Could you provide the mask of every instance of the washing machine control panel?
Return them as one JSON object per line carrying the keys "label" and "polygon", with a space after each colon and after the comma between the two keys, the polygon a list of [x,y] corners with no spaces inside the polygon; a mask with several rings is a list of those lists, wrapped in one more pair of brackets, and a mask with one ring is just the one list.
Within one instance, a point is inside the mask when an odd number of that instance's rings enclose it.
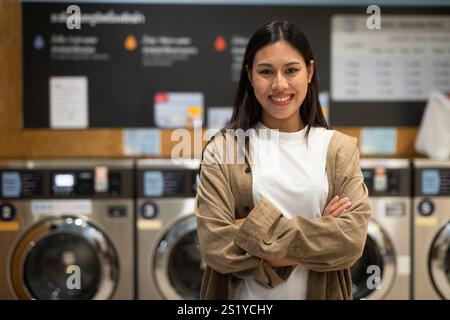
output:
{"label": "washing machine control panel", "polygon": [[390,168],[380,166],[373,168],[362,168],[362,172],[364,177],[364,181],[369,191],[370,196],[410,196],[410,170],[405,168],[404,169]]}
{"label": "washing machine control panel", "polygon": [[164,197],[195,197],[197,187],[199,178],[198,177],[198,170],[185,170],[187,169],[179,170],[176,169],[172,170],[165,170],[144,169],[139,171],[138,176],[138,192],[140,198]]}
{"label": "washing machine control panel", "polygon": [[51,190],[53,195],[57,196],[76,195],[112,194],[121,194],[121,175],[117,172],[109,172],[107,168],[101,167],[101,170],[64,171],[53,172],[52,177]]}
{"label": "washing machine control panel", "polygon": [[450,196],[450,168],[422,168],[420,169],[416,169],[416,176],[415,191],[416,195],[427,196]]}
{"label": "washing machine control panel", "polygon": [[133,196],[133,174],[132,170],[119,169],[115,170],[107,167],[100,166],[91,168],[70,170],[71,169],[57,169],[53,170],[39,169],[7,170],[0,170],[0,198],[11,199],[24,198],[28,199],[33,198],[76,198],[87,197],[91,198],[114,197],[126,197],[128,198]]}

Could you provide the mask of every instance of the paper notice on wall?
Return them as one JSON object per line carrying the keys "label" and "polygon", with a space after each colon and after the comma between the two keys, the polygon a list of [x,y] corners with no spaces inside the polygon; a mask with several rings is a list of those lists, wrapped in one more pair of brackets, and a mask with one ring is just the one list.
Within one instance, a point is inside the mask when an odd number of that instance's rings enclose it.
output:
{"label": "paper notice on wall", "polygon": [[228,107],[209,107],[207,110],[207,114],[208,140],[216,133],[226,125],[231,119],[233,111],[233,107],[226,106]]}
{"label": "paper notice on wall", "polygon": [[50,122],[50,128],[67,129],[73,129],[88,128],[88,78],[83,76],[76,77],[70,76],[55,76],[49,78]]}
{"label": "paper notice on wall", "polygon": [[159,92],[154,95],[154,120],[156,125],[161,128],[197,128],[202,127],[204,103],[204,97],[202,93],[198,92]]}
{"label": "paper notice on wall", "polygon": [[331,26],[331,96],[334,101],[424,101],[428,99],[431,90],[450,91],[450,15],[396,15],[382,14],[381,29],[368,29],[367,24],[367,16],[361,15],[336,15],[332,17]]}
{"label": "paper notice on wall", "polygon": [[397,132],[396,128],[362,128],[361,133],[361,153],[366,155],[383,154],[388,155],[395,154],[397,145]]}
{"label": "paper notice on wall", "polygon": [[220,129],[224,127],[231,119],[231,118],[233,111],[233,107],[209,107],[207,111],[207,120],[208,128],[211,129]]}
{"label": "paper notice on wall", "polygon": [[161,143],[160,145],[161,138],[160,129],[125,129],[123,132],[123,151],[125,155],[135,156],[142,155],[160,155],[161,151]]}

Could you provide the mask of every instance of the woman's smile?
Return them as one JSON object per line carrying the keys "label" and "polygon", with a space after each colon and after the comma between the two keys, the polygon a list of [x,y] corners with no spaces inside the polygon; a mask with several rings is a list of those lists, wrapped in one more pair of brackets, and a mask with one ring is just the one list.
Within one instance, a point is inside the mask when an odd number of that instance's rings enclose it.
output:
{"label": "woman's smile", "polygon": [[293,100],[295,96],[294,94],[272,94],[274,95],[270,95],[269,98],[275,106],[285,106],[291,103]]}

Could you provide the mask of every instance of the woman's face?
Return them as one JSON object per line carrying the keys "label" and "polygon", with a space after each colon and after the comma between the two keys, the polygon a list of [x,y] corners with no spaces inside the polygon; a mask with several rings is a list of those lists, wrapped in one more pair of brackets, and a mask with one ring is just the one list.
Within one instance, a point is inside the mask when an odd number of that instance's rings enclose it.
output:
{"label": "woman's face", "polygon": [[284,40],[268,45],[260,49],[255,55],[254,61],[251,70],[248,70],[248,75],[254,89],[254,93],[262,108],[262,122],[267,126],[271,128],[287,129],[287,131],[293,131],[300,130],[303,126],[299,114],[299,109],[306,96],[308,87],[308,83],[312,78],[314,69],[312,60],[308,69],[302,55],[292,46]]}

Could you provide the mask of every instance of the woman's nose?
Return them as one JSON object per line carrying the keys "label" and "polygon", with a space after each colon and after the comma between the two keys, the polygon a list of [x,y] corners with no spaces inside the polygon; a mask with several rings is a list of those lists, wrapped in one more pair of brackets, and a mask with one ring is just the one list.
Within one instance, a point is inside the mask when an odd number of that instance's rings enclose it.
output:
{"label": "woman's nose", "polygon": [[272,84],[272,90],[280,90],[287,89],[288,87],[288,82],[286,78],[281,74],[279,74],[275,76],[275,77]]}

